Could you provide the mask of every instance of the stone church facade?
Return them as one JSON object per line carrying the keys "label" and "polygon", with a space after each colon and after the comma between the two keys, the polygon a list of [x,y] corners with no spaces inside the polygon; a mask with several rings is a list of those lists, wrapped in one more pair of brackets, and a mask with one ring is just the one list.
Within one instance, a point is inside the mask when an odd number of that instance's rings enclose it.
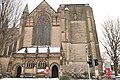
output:
{"label": "stone church facade", "polygon": [[[7,67],[5,67],[5,63],[1,60],[1,64],[4,64],[4,66],[1,67],[6,69],[3,70],[4,74],[5,72],[9,72],[10,75],[14,77],[25,77],[29,76],[36,77],[46,77],[44,76],[51,77],[58,77],[62,75],[64,73],[73,69],[80,70],[83,72],[88,71],[87,58],[88,55],[92,55],[93,59],[98,59],[99,61],[99,66],[98,66],[101,70],[101,65],[102,65],[100,53],[99,48],[98,40],[97,36],[95,23],[93,14],[92,9],[88,4],[61,4],[58,9],[57,12],[44,0],[30,13],[29,14],[28,6],[25,7],[23,14],[21,18],[21,25],[19,29],[19,34],[23,35],[22,36],[15,44],[16,44],[16,51],[14,51],[9,59],[10,60],[5,60],[9,63],[6,64]],[[86,46],[88,50],[86,54]]]}

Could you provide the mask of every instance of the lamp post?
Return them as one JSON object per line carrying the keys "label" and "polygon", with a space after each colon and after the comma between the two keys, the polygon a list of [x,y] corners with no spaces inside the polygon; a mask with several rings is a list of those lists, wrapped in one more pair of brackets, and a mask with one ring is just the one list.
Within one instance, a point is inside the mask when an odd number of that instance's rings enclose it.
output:
{"label": "lamp post", "polygon": [[[85,50],[87,58],[87,62],[88,60],[88,47],[86,46]],[[89,63],[88,66],[88,70],[89,80],[92,80],[90,76],[90,72]]]}

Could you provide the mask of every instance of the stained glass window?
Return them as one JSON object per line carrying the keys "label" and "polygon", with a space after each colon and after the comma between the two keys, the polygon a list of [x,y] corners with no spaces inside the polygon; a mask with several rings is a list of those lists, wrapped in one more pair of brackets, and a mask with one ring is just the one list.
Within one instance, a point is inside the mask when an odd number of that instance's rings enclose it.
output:
{"label": "stained glass window", "polygon": [[38,18],[34,29],[34,43],[32,44],[39,46],[41,46],[50,45],[50,41],[51,31],[51,26],[50,19],[48,15],[49,14],[44,13],[46,12],[41,12],[41,14]]}

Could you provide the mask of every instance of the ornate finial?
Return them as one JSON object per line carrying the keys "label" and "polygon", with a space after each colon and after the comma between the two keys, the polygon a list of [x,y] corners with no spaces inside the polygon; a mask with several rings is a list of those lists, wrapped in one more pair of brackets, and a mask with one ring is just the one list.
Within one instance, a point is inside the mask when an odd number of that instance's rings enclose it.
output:
{"label": "ornate finial", "polygon": [[25,49],[25,53],[28,53],[27,46]]}
{"label": "ornate finial", "polygon": [[48,45],[48,49],[47,50],[49,54],[50,52],[49,46]]}
{"label": "ornate finial", "polygon": [[36,53],[39,53],[39,50],[37,45],[36,49]]}

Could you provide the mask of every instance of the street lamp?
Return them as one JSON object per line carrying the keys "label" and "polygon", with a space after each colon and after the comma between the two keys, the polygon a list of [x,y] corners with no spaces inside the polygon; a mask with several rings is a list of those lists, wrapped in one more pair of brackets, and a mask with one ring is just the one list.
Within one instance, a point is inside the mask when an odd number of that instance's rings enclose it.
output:
{"label": "street lamp", "polygon": [[[88,54],[88,46],[86,46],[85,49],[85,51],[87,59],[87,64],[88,62],[88,57],[89,59]],[[91,80],[90,73],[90,68],[88,63],[88,70],[89,80]]]}

